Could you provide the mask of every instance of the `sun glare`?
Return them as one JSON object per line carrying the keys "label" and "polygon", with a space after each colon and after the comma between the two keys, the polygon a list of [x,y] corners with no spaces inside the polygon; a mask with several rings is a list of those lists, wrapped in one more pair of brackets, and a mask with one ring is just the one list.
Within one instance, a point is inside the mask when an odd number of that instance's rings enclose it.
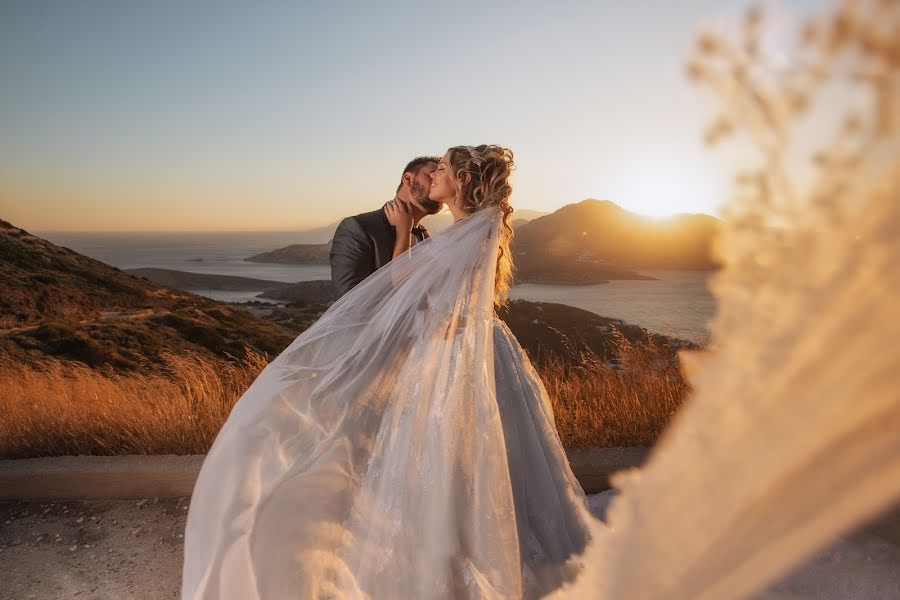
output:
{"label": "sun glare", "polygon": [[694,166],[681,162],[675,157],[666,155],[654,160],[641,161],[640,164],[624,164],[614,179],[606,182],[604,196],[627,210],[652,219],[662,220],[682,213],[698,213],[715,214],[716,210],[709,199],[718,193]]}

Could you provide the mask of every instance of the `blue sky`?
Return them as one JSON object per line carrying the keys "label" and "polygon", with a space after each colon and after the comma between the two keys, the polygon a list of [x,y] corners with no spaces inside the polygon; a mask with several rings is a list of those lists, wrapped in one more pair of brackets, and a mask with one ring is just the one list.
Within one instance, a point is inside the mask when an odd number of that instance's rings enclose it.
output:
{"label": "blue sky", "polygon": [[[517,153],[513,206],[548,211],[588,197],[610,199],[634,211],[657,215],[684,212],[716,213],[716,205],[727,197],[732,166],[724,154],[703,148],[700,135],[715,106],[706,92],[689,84],[682,71],[696,33],[704,26],[737,21],[749,3],[739,0],[612,2],[178,2],[5,0],[0,6],[0,217],[33,230],[209,230],[306,228],[379,206],[393,195],[403,164],[412,157],[458,144],[501,143]],[[795,0],[779,4],[799,16],[829,3]]]}

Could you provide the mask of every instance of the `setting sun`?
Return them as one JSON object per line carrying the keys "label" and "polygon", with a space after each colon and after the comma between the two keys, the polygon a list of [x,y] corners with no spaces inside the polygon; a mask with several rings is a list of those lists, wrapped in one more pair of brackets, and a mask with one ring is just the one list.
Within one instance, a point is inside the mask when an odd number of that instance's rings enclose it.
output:
{"label": "setting sun", "polygon": [[625,162],[612,170],[604,187],[604,196],[612,200],[627,210],[654,219],[664,219],[677,214],[690,213],[702,213],[714,215],[718,212],[716,203],[710,199],[710,177],[702,171],[704,166],[686,162],[674,148],[667,152],[660,151],[648,157]]}

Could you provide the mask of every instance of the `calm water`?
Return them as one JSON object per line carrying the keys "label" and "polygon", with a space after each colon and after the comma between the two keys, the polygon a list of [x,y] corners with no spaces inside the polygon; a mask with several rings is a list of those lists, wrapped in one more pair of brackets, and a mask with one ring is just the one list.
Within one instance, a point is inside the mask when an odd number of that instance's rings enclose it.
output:
{"label": "calm water", "polygon": [[[243,258],[301,241],[295,232],[184,233],[80,233],[44,232],[38,234],[54,243],[123,269],[149,267],[209,274],[231,275],[288,282],[330,279],[330,268],[326,265],[282,265],[245,262]],[[708,338],[706,323],[715,312],[715,301],[706,287],[709,271],[646,271],[643,273],[659,278],[655,281],[616,281],[606,284],[586,286],[523,284],[512,289],[510,297],[572,305],[608,317],[620,318],[658,332],[701,342]],[[198,289],[193,292],[222,301],[237,302],[253,299],[259,291],[223,291]]]}
{"label": "calm water", "polygon": [[615,281],[605,284],[582,286],[527,284],[515,286],[510,293],[510,298],[560,303],[584,309],[606,317],[621,318],[627,322],[640,325],[658,333],[667,334],[701,343],[708,341],[709,332],[706,324],[714,315],[717,303],[707,287],[710,271],[659,271],[640,271],[658,280],[637,280]]}
{"label": "calm water", "polygon": [[[326,265],[283,265],[246,262],[244,258],[302,241],[295,232],[180,233],[93,233],[47,232],[37,234],[52,242],[122,269],[143,268],[160,268],[207,274],[230,275],[287,282],[311,281],[330,278],[330,268]],[[254,292],[223,292],[214,290],[204,294],[220,300],[232,301],[253,297]]]}

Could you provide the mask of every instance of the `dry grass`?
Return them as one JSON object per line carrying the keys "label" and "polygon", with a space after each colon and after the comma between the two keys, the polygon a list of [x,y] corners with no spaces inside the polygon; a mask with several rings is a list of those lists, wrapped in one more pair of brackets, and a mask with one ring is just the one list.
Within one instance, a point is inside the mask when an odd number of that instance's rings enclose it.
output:
{"label": "dry grass", "polygon": [[[105,373],[76,363],[49,361],[40,368],[12,363],[0,364],[0,458],[70,455],[169,454],[205,454],[235,402],[266,365],[266,358],[252,352],[242,362],[214,362],[196,355],[167,355],[167,372],[153,375]],[[612,369],[594,356],[583,355],[579,365],[553,358],[538,367],[553,400],[556,422],[565,446],[651,446],[686,394],[686,385],[677,368],[655,348],[635,346],[621,338],[619,359],[624,368]]]}
{"label": "dry grass", "polygon": [[564,447],[607,447],[652,446],[656,441],[688,394],[689,388],[673,356],[654,344],[635,344],[619,336],[617,342],[617,367],[610,366],[596,356],[588,353],[582,355],[577,365],[556,357],[536,366],[552,401],[557,428]]}
{"label": "dry grass", "polygon": [[104,372],[76,363],[49,360],[39,368],[8,363],[0,365],[0,458],[11,458],[68,455],[171,454],[205,453],[234,404],[267,363],[261,355],[251,353],[241,362],[210,361],[197,355],[166,355],[167,372],[150,375]]}

